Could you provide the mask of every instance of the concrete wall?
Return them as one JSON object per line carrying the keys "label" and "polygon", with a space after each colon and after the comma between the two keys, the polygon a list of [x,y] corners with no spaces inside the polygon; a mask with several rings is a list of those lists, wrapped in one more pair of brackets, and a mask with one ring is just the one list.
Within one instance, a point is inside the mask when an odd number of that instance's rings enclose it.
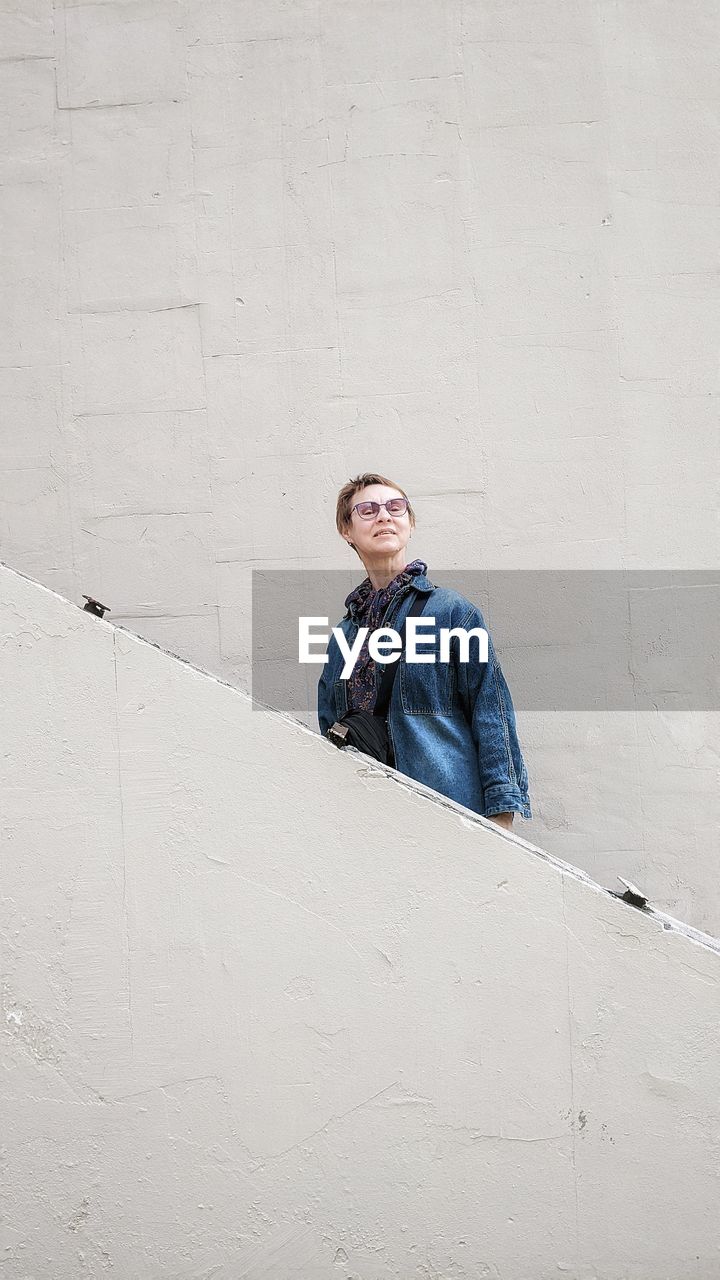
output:
{"label": "concrete wall", "polygon": [[[119,0],[5,0],[0,17],[0,117],[3,126],[0,345],[2,559],[74,599],[94,593],[129,627],[245,688],[250,660],[249,575],[251,567],[340,567],[352,562],[331,521],[334,494],[347,475],[370,465],[397,477],[414,496],[421,524],[414,546],[436,577],[451,568],[717,568],[716,462],[718,308],[716,279],[717,25],[715,3],[618,0]],[[610,884],[618,871],[642,882],[655,901],[702,926],[720,930],[717,876],[717,714],[637,713],[549,714],[522,719],[536,815],[529,836]]]}
{"label": "concrete wall", "polygon": [[532,1280],[714,1280],[720,1266],[717,1214],[719,953],[666,919],[643,915],[540,851],[320,741],[301,726],[251,707],[244,695],[9,571],[1,571],[0,658],[5,715],[0,785],[3,802],[3,1145],[3,1274],[10,1280],[75,1280],[79,1277],[386,1280],[414,1278]]}

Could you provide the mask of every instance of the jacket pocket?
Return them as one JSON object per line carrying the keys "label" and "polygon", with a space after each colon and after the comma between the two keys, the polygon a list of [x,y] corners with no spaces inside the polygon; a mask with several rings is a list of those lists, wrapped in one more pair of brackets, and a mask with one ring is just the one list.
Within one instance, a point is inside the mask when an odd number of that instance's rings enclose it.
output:
{"label": "jacket pocket", "polygon": [[413,715],[450,715],[453,708],[454,680],[454,671],[451,663],[436,661],[428,664],[408,663],[404,659],[398,675],[402,708],[405,713]]}

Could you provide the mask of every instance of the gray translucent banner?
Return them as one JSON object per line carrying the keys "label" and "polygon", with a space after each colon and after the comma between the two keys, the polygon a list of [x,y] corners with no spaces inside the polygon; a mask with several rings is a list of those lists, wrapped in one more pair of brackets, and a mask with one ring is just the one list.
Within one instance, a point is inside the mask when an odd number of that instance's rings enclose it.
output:
{"label": "gray translucent banner", "polygon": [[[428,575],[434,584],[455,590],[480,607],[518,710],[547,711],[627,710],[713,710],[720,707],[718,620],[720,613],[720,571],[545,571],[451,571]],[[328,618],[328,630],[345,616],[344,598],[363,579],[362,571],[254,571],[252,575],[253,644],[252,695],[259,704],[280,709],[310,724],[315,724],[316,688],[322,667],[300,664],[298,657],[299,616]]]}

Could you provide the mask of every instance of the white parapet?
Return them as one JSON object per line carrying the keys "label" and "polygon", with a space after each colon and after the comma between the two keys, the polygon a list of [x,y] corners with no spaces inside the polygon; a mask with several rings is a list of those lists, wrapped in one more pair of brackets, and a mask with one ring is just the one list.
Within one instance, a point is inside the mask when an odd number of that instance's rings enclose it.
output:
{"label": "white parapet", "polygon": [[343,754],[291,721],[256,708],[238,691],[7,569],[0,569],[3,1000],[3,1277],[72,1280],[80,1276],[337,1280],[482,1280],[710,1280],[720,1274],[718,1203],[720,958],[711,941],[616,899],[581,873],[354,755]]}

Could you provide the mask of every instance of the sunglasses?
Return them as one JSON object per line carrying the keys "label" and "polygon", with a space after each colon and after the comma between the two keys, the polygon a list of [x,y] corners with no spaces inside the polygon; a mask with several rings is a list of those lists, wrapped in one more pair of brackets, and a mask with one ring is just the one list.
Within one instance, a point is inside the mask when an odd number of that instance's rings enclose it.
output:
{"label": "sunglasses", "polygon": [[350,511],[357,511],[359,516],[363,519],[368,520],[376,517],[383,506],[390,516],[401,516],[407,513],[409,502],[406,498],[399,497],[391,499],[384,503],[379,503],[375,501],[366,501],[356,504]]}

